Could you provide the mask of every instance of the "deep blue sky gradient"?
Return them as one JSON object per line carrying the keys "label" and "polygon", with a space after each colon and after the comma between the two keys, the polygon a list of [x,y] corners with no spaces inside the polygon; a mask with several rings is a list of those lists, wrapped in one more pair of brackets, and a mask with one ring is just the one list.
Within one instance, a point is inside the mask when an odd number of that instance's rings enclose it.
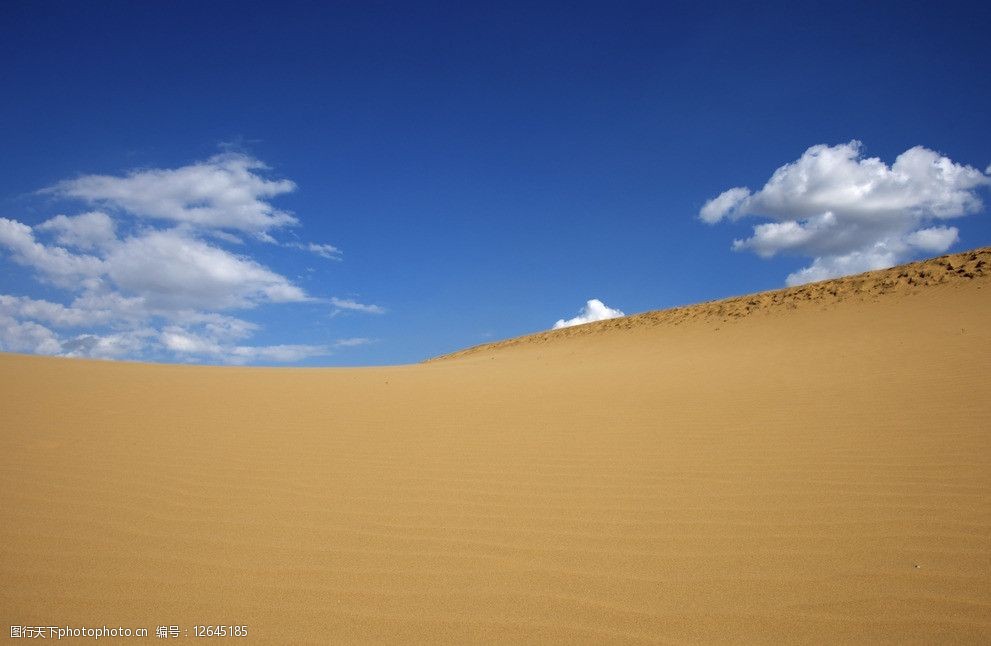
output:
{"label": "deep blue sky gradient", "polygon": [[[773,171],[815,144],[863,140],[866,154],[891,162],[902,151],[921,144],[982,170],[991,162],[989,3],[481,3],[25,2],[0,2],[0,215],[33,225],[69,208],[32,192],[78,174],[118,174],[137,167],[174,167],[210,157],[228,143],[253,154],[300,188],[273,202],[300,217],[299,238],[341,247],[343,263],[263,245],[251,248],[255,258],[317,295],[351,296],[389,309],[382,316],[339,315],[310,304],[260,307],[248,317],[266,326],[252,343],[321,343],[349,335],[376,338],[376,343],[307,362],[322,365],[410,362],[478,343],[546,328],[594,297],[630,313],[783,286],[784,275],[808,263],[802,257],[767,260],[730,250],[731,240],[748,234],[752,222],[707,227],[695,217],[704,201],[733,186],[761,187]],[[29,272],[5,261],[0,272],[0,292],[58,299],[58,291],[36,283]],[[961,237],[954,250],[991,244],[987,212],[955,221]]]}

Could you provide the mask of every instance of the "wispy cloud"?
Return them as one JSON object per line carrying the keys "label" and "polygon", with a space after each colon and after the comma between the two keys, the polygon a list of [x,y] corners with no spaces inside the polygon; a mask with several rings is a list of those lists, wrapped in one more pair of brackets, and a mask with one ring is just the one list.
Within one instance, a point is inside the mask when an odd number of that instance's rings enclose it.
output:
{"label": "wispy cloud", "polygon": [[370,344],[374,341],[368,338],[360,337],[348,338],[340,339],[334,342],[334,347],[340,347],[345,348],[356,347]]}
{"label": "wispy cloud", "polygon": [[292,242],[287,242],[284,246],[298,249],[310,252],[327,259],[334,260],[342,260],[343,252],[335,246],[328,244]]}
{"label": "wispy cloud", "polygon": [[330,304],[335,307],[334,315],[343,311],[350,311],[371,314],[383,314],[386,310],[381,306],[370,304],[364,304],[351,299],[342,299],[337,297],[333,297],[329,299]]}
{"label": "wispy cloud", "polygon": [[169,326],[160,332],[160,340],[163,346],[179,355],[216,359],[228,364],[241,364],[261,361],[283,363],[292,363],[313,357],[324,356],[330,353],[330,349],[323,345],[286,344],[262,346],[251,346],[226,343],[224,339],[212,334],[198,334],[178,326]]}

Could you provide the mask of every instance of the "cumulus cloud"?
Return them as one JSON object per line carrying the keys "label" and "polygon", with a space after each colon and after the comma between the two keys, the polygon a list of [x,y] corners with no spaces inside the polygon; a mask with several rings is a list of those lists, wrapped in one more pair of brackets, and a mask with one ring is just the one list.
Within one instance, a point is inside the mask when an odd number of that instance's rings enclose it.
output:
{"label": "cumulus cloud", "polygon": [[46,190],[51,193],[79,199],[109,208],[120,209],[138,217],[164,220],[214,229],[228,229],[264,236],[271,230],[299,223],[295,216],[273,206],[267,199],[296,190],[292,180],[267,180],[256,171],[267,170],[267,166],[258,160],[240,153],[225,153],[200,162],[174,169],[152,169],[132,171],[124,176],[88,175],[61,182]]}
{"label": "cumulus cloud", "polygon": [[342,299],[337,297],[333,297],[328,300],[335,308],[334,315],[343,311],[352,311],[371,314],[383,314],[386,310],[381,306],[370,304],[363,304],[351,299]]}
{"label": "cumulus cloud", "polygon": [[991,184],[991,177],[974,168],[957,163],[927,148],[916,146],[899,155],[890,166],[877,158],[864,158],[860,141],[833,146],[819,145],[809,148],[798,160],[778,168],[760,191],[753,193],[746,187],[732,188],[705,203],[698,217],[708,224],[754,216],[771,220],[754,226],[752,237],[733,241],[733,250],[750,251],[767,259],[783,252],[812,258],[812,264],[788,276],[787,283],[791,285],[892,266],[921,253],[942,253],[960,237],[957,228],[938,223],[979,212],[983,207],[978,190]]}
{"label": "cumulus cloud", "polygon": [[[267,199],[295,189],[291,180],[268,180],[259,174],[266,166],[245,155],[227,154],[181,168],[134,171],[122,177],[86,176],[58,184],[47,191],[98,205],[103,209],[72,215],[58,215],[34,226],[10,218],[0,218],[0,257],[28,268],[36,280],[63,290],[69,295],[59,302],[22,295],[0,294],[0,350],[106,358],[174,358],[235,363],[270,362],[289,363],[370,342],[363,338],[342,339],[321,344],[251,345],[245,342],[262,327],[231,313],[267,305],[293,303],[327,303],[249,255],[250,247],[230,231],[249,234],[256,240],[274,241],[267,231],[298,223],[295,217],[272,206]],[[296,242],[278,244],[339,260],[341,251],[329,244]],[[346,299],[329,299],[336,309],[379,314],[385,309]],[[237,244],[243,253],[233,253],[218,244]]]}
{"label": "cumulus cloud", "polygon": [[562,319],[557,321],[553,326],[553,329],[558,329],[598,321],[625,316],[623,312],[619,310],[610,308],[601,301],[597,299],[592,299],[587,301],[585,306],[576,317],[566,320]]}

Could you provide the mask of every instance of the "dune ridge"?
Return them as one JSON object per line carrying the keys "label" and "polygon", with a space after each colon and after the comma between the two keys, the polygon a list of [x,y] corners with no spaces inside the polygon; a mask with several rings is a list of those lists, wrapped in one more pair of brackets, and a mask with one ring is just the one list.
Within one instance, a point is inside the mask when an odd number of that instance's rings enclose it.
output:
{"label": "dune ridge", "polygon": [[[6,625],[146,627],[177,625],[191,636],[194,625],[248,625],[250,637],[208,641],[272,644],[674,644],[991,644],[991,307],[986,248],[865,276],[567,329],[423,364],[355,369],[303,369],[157,365],[0,354],[0,616]],[[143,640],[106,638],[97,643],[132,644]]]}
{"label": "dune ridge", "polygon": [[762,292],[662,310],[657,310],[554,330],[549,330],[475,346],[430,358],[426,362],[452,359],[524,344],[541,343],[611,330],[620,330],[646,326],[677,325],[702,319],[732,320],[781,307],[792,309],[811,306],[823,306],[848,299],[875,299],[889,293],[907,294],[939,285],[954,285],[987,278],[991,273],[991,247],[984,247],[860,274],[788,288]]}

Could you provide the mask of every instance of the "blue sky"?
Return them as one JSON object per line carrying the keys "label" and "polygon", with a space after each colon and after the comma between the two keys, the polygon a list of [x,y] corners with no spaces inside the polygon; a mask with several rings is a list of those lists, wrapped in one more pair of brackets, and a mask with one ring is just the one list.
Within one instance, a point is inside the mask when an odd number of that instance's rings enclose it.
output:
{"label": "blue sky", "polygon": [[0,3],[0,252],[0,348],[13,351],[169,361],[359,365],[411,362],[478,343],[545,329],[576,316],[590,298],[629,314],[761,290],[920,257],[991,244],[987,207],[991,151],[987,30],[991,17],[987,3],[910,4],[568,3],[333,3],[38,3]]}

